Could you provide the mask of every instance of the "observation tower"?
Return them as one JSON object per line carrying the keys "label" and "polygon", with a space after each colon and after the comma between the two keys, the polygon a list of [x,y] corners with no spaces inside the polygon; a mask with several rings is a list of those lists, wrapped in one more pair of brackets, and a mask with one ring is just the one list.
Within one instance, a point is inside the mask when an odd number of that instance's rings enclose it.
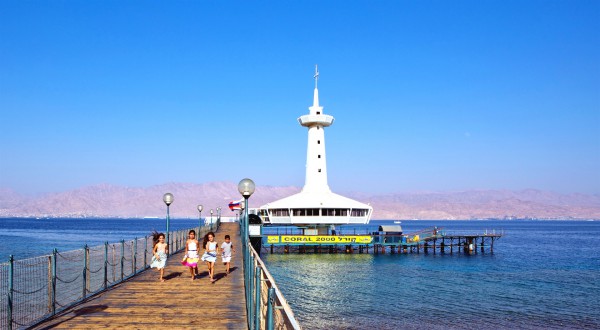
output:
{"label": "observation tower", "polygon": [[371,206],[334,193],[330,190],[327,179],[327,173],[325,139],[325,127],[332,126],[335,117],[323,114],[323,107],[319,105],[318,81],[319,75],[318,69],[316,65],[314,74],[315,83],[313,104],[309,109],[309,114],[300,116],[298,120],[300,125],[308,128],[308,135],[306,169],[305,183],[302,191],[294,195],[264,205],[259,209],[259,214],[265,224],[323,225],[338,224],[365,224],[369,222],[373,210]]}

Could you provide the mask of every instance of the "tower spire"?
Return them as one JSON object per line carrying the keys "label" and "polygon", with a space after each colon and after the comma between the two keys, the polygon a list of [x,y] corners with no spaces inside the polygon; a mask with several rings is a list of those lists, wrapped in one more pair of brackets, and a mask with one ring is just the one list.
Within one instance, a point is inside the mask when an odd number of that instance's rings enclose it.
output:
{"label": "tower spire", "polygon": [[319,88],[318,87],[318,79],[319,77],[318,66],[316,63],[315,68],[315,72],[314,76],[315,80],[315,89]]}
{"label": "tower spire", "polygon": [[[315,85],[314,94],[313,103],[314,112],[320,112],[321,110],[320,106],[319,105],[318,84],[319,73],[318,69],[318,65],[316,63],[315,68],[315,75],[314,73]],[[311,109],[311,113],[313,110],[313,109]]]}

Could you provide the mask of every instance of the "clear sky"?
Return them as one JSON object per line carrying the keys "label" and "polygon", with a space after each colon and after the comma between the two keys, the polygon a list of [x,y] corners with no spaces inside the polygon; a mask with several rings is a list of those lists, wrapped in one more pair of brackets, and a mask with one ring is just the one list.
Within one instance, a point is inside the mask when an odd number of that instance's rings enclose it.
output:
{"label": "clear sky", "polygon": [[296,120],[312,104],[314,64],[320,65],[319,93],[324,112],[337,118],[325,132],[330,187],[337,192],[356,191],[370,193],[534,188],[565,193],[600,193],[600,1],[322,1],[6,1],[0,3],[0,186],[28,194],[61,191],[101,183],[140,187],[171,182],[239,181],[243,176],[253,178],[257,185],[300,186],[304,184],[307,132]]}

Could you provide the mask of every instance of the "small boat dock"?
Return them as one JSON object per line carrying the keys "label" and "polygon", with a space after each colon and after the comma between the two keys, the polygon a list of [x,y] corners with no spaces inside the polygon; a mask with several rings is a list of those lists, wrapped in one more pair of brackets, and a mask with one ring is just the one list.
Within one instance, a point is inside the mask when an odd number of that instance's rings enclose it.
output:
{"label": "small boat dock", "polygon": [[264,235],[262,251],[273,253],[372,253],[376,254],[425,253],[442,254],[465,253],[469,254],[486,252],[493,253],[494,243],[504,235],[502,231],[462,232],[449,232],[442,228],[434,227],[406,234],[401,232],[401,226],[379,226],[379,230],[368,234],[318,235],[292,235],[288,234]]}

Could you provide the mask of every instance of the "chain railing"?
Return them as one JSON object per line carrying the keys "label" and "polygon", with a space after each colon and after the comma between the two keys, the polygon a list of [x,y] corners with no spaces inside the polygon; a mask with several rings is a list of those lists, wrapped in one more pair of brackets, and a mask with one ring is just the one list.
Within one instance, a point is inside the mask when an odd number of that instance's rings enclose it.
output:
{"label": "chain railing", "polygon": [[[91,247],[85,245],[83,249],[61,252],[54,249],[53,254],[19,260],[15,260],[11,255],[8,262],[0,264],[0,329],[14,329],[30,327],[84,300],[149,268],[152,255],[153,242],[151,236],[117,243],[107,243],[103,245]],[[183,250],[190,228],[171,232],[170,254]],[[192,228],[202,237],[210,231],[219,227],[220,221],[215,224]]]}

